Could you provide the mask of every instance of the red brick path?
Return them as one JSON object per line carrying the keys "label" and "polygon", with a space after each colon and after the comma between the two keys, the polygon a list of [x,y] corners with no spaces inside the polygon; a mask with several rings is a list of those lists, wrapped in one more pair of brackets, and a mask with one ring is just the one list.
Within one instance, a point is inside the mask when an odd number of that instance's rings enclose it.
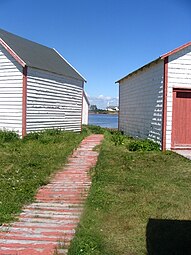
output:
{"label": "red brick path", "polygon": [[[78,148],[69,159],[68,164],[54,176],[54,179],[47,185],[41,188],[37,193],[35,202],[23,208],[23,210],[19,217],[19,221],[7,226],[6,225],[0,226],[0,255],[42,255],[67,254],[67,247],[74,236],[76,227],[79,221],[83,204],[88,192],[91,182],[88,172],[91,167],[95,166],[97,160],[98,152],[92,150],[95,146],[100,144],[103,137],[103,135],[91,135],[83,140]],[[56,248],[57,253],[54,252]]]}

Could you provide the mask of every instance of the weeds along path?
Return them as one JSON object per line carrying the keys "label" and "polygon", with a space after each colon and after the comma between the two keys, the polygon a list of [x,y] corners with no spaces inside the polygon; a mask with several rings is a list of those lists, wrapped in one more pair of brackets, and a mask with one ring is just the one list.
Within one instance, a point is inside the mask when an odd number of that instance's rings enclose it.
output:
{"label": "weeds along path", "polygon": [[100,144],[103,138],[103,135],[91,135],[83,140],[78,148],[74,152],[63,169],[58,172],[57,173],[49,184],[40,188],[36,196],[36,201],[33,203],[24,207],[19,217],[18,221],[9,225],[4,225],[0,227],[0,255],[42,255],[67,254],[67,248],[75,233],[75,229],[79,221],[83,206],[84,201],[88,193],[89,188],[91,184],[91,180],[88,173],[91,168],[96,165],[98,155],[98,151],[93,150],[95,146]]}

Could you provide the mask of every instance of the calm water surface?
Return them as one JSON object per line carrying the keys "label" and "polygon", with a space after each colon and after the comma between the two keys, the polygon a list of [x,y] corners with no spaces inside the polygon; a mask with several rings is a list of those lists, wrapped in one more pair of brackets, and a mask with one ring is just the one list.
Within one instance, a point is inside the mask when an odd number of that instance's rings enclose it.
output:
{"label": "calm water surface", "polygon": [[89,114],[89,123],[87,124],[91,125],[95,125],[103,127],[112,128],[118,128],[118,115],[116,114]]}

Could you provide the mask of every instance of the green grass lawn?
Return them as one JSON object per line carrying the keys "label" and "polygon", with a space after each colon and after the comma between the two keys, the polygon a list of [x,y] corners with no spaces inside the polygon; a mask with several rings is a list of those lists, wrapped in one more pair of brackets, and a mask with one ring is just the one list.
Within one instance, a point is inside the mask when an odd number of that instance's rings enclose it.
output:
{"label": "green grass lawn", "polygon": [[[183,220],[191,220],[191,161],[188,160],[174,153],[157,151],[143,152],[138,151],[132,152],[128,151],[127,145],[131,140],[126,138],[115,145],[116,139],[106,131],[105,139],[102,145],[97,166],[92,171],[92,185],[90,193],[85,206],[85,210],[80,223],[75,237],[69,250],[69,255],[140,255],[147,254],[146,245],[146,230],[148,222],[150,218],[158,220],[160,219]],[[171,253],[159,253],[170,255]],[[123,143],[122,145],[116,145]]]}
{"label": "green grass lawn", "polygon": [[[181,220],[186,230],[185,220],[191,220],[191,161],[170,152],[163,152],[157,151],[157,146],[149,143],[136,142],[132,139],[120,136],[115,132],[111,132],[95,127],[85,127],[83,134],[55,131],[47,131],[40,134],[31,134],[22,141],[12,134],[0,132],[0,224],[12,221],[24,204],[32,202],[37,189],[41,186],[49,182],[50,176],[64,165],[69,155],[85,136],[91,133],[105,133],[105,140],[100,148],[100,154],[97,166],[91,172],[93,184],[85,206],[85,210],[78,228],[76,236],[73,241],[68,255],[140,255],[147,254],[146,243],[146,229],[148,237],[154,220],[156,227],[160,220]],[[127,148],[146,150],[155,149],[155,151],[138,151],[130,152]],[[161,254],[170,255],[170,252]],[[179,232],[173,235],[178,236]],[[168,222],[164,223],[168,226]]]}
{"label": "green grass lawn", "polygon": [[66,161],[68,156],[84,137],[87,132],[80,134],[69,132],[62,132],[58,130],[51,130],[38,134],[32,133],[23,140],[16,137],[14,133],[4,132],[0,131],[0,224],[8,222],[14,219],[15,215],[20,212],[21,206],[34,200],[34,196],[38,188],[44,184],[48,183],[50,175],[60,168]]}

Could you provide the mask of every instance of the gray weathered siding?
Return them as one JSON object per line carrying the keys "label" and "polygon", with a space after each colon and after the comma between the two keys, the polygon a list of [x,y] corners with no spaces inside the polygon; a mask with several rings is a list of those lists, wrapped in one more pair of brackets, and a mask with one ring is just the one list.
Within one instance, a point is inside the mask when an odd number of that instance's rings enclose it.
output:
{"label": "gray weathered siding", "polygon": [[22,76],[22,68],[10,54],[0,45],[0,129],[13,130],[17,132],[21,135],[22,131]]}
{"label": "gray weathered siding", "polygon": [[32,68],[28,68],[27,89],[27,133],[32,131],[36,131],[49,128],[61,128],[66,130],[81,131],[82,100],[83,81],[78,80],[47,72],[39,70]]}
{"label": "gray weathered siding", "polygon": [[119,129],[130,136],[144,138],[150,138],[160,143],[161,145],[162,138],[162,134],[163,94],[163,60],[153,64],[140,70],[126,78],[120,81],[119,90],[120,103],[119,124]]}

